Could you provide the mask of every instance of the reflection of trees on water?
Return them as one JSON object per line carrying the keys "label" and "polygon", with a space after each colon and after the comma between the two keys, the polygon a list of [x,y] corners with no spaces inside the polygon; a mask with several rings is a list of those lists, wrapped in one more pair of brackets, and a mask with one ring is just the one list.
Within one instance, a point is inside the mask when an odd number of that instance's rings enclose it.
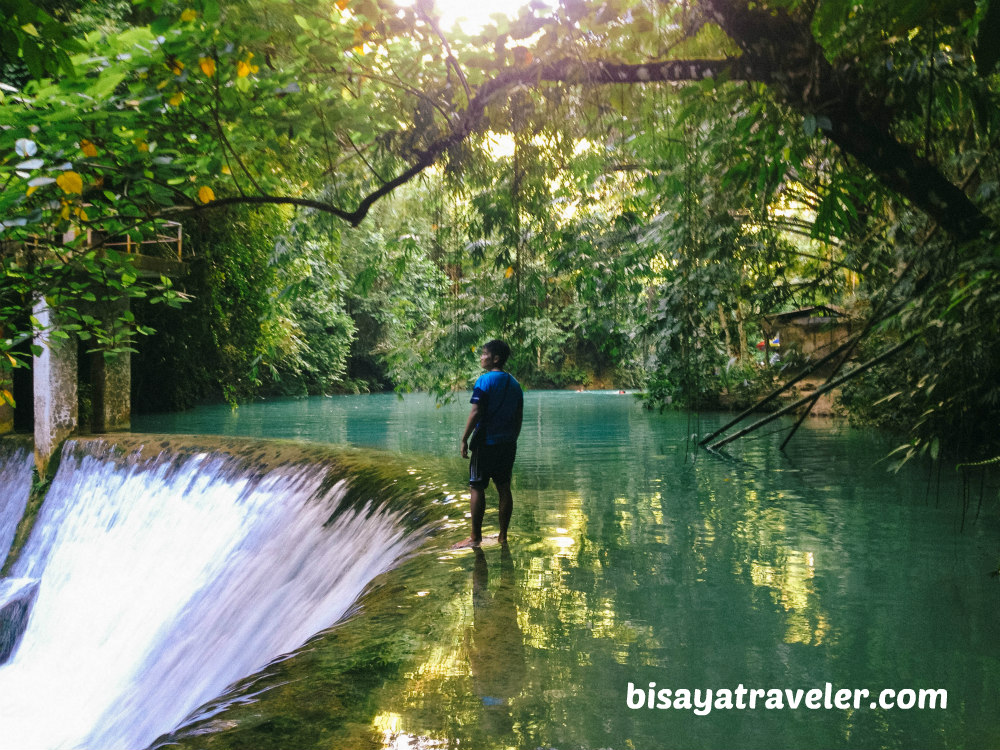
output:
{"label": "reflection of trees on water", "polygon": [[467,647],[474,691],[484,706],[484,728],[489,734],[503,735],[512,730],[511,700],[518,695],[523,685],[526,667],[522,632],[518,624],[514,567],[509,548],[503,546],[500,555],[500,580],[495,589],[491,592],[488,585],[489,571],[485,551],[476,547],[472,581],[473,624],[467,635]]}
{"label": "reflection of trees on water", "polygon": [[[882,491],[885,475],[849,445],[836,456],[821,441],[815,454],[796,456],[795,464],[765,449],[739,463],[702,456],[685,460],[682,441],[672,447],[643,422],[627,426],[608,424],[606,434],[629,433],[624,445],[608,446],[603,460],[577,456],[569,462],[559,448],[574,444],[570,433],[547,434],[545,422],[538,429],[542,452],[527,459],[516,479],[515,566],[504,570],[499,588],[489,592],[486,562],[493,550],[473,561],[472,624],[466,619],[457,642],[465,642],[471,679],[455,680],[454,673],[423,684],[423,706],[431,693],[460,712],[444,732],[432,722],[415,722],[425,733],[479,747],[487,738],[519,747],[655,746],[667,734],[692,747],[733,746],[750,736],[771,738],[776,744],[830,746],[851,742],[879,745],[890,735],[925,737],[941,731],[969,732],[958,713],[891,716],[879,711],[806,713],[716,712],[708,719],[681,712],[630,712],[625,706],[625,685],[656,681],[661,687],[812,686],[827,680],[854,687],[897,686],[959,672],[944,661],[963,652],[942,646],[919,611],[943,609],[898,561],[909,555],[911,539],[885,530],[930,528],[912,503],[891,503],[874,514],[869,505]],[[503,591],[517,592],[517,604],[506,607],[509,628],[485,633],[482,615]],[[909,643],[898,638],[901,622],[908,619]],[[516,633],[516,650],[496,645]],[[524,674],[514,684],[501,665]]]}
{"label": "reflection of trees on water", "polygon": [[[737,460],[685,453],[686,417],[614,411],[598,404],[567,413],[546,400],[527,419],[516,469],[512,556],[497,548],[417,556],[385,579],[393,584],[366,597],[358,617],[335,627],[325,645],[274,667],[278,686],[242,711],[258,731],[227,747],[264,747],[262,705],[283,695],[280,717],[310,708],[296,737],[282,747],[541,748],[762,747],[933,747],[930,737],[967,747],[1000,747],[994,721],[972,722],[996,715],[995,697],[1000,689],[995,621],[983,608],[997,597],[995,580],[984,575],[996,558],[985,554],[979,567],[966,549],[974,543],[995,551],[995,523],[958,532],[961,510],[924,506],[924,476],[886,475],[869,443],[821,433],[782,456],[761,440],[744,443]],[[683,711],[628,710],[625,685],[656,681],[660,688],[811,687],[828,679],[840,687],[946,686],[949,690],[948,712],[718,711],[702,718]],[[452,481],[455,467],[423,457],[412,462]],[[557,396],[573,408],[577,394]]]}

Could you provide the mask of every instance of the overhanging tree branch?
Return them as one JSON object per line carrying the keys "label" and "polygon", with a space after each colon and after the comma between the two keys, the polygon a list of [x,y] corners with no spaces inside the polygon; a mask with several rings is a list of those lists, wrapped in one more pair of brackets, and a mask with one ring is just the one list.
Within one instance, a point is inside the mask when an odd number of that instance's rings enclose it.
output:
{"label": "overhanging tree branch", "polygon": [[746,78],[751,72],[737,60],[695,60],[673,61],[636,65],[596,62],[583,63],[568,59],[552,64],[539,64],[507,69],[479,87],[464,111],[453,116],[448,133],[435,140],[418,154],[410,166],[363,198],[353,211],[324,201],[286,196],[259,195],[219,198],[207,204],[189,206],[185,209],[197,211],[236,204],[280,204],[304,206],[335,215],[354,226],[358,226],[376,202],[418,175],[437,161],[444,152],[468,138],[480,123],[487,107],[495,98],[519,85],[536,85],[541,82],[559,82],[573,84],[641,83],[700,80],[711,77]]}
{"label": "overhanging tree branch", "polygon": [[[864,165],[884,184],[930,216],[938,224],[960,240],[970,240],[995,226],[960,188],[947,179],[936,166],[899,142],[871,113],[871,103],[858,100],[863,87],[850,67],[832,67],[815,42],[808,22],[784,12],[752,8],[732,0],[706,0],[706,12],[741,47],[742,55],[733,58],[676,60],[631,64],[566,58],[553,63],[537,63],[503,70],[476,89],[464,111],[452,115],[448,132],[430,143],[404,170],[363,198],[353,212],[318,201],[312,207],[332,213],[357,227],[375,202],[435,163],[446,150],[468,138],[481,122],[486,106],[498,96],[518,86],[537,86],[543,82],[573,85],[640,84],[663,82],[690,82],[709,78],[756,81],[769,85],[781,101],[804,114],[821,115],[831,122],[826,134],[845,153]],[[282,202],[308,205],[301,200],[266,197],[253,201],[237,199],[228,202]],[[220,200],[209,205],[224,205]]]}
{"label": "overhanging tree branch", "polygon": [[911,344],[917,338],[913,335],[887,350],[863,363],[844,375],[828,382],[809,395],[799,399],[793,403],[781,408],[749,426],[707,447],[710,450],[717,450],[727,444],[769,423],[809,402],[813,401],[821,395],[855,378],[878,364],[891,358]]}

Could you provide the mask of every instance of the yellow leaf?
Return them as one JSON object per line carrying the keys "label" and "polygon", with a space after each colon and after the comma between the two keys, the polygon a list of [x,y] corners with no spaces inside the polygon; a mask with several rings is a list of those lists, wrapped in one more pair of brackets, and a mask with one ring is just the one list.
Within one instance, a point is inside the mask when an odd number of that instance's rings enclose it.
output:
{"label": "yellow leaf", "polygon": [[75,209],[75,215],[83,221],[88,221],[88,216],[85,211],[82,207]]}
{"label": "yellow leaf", "polygon": [[74,171],[65,171],[56,178],[57,185],[67,194],[78,194],[82,193],[83,185],[81,176]]}
{"label": "yellow leaf", "polygon": [[38,188],[37,184],[34,186],[30,186],[28,187],[26,192],[26,196],[31,196]]}
{"label": "yellow leaf", "polygon": [[345,10],[349,4],[349,0],[336,0],[336,6],[341,10]]}
{"label": "yellow leaf", "polygon": [[205,204],[209,203],[215,199],[214,192],[210,187],[206,186],[201,186],[198,191],[198,197],[201,202]]}
{"label": "yellow leaf", "polygon": [[255,64],[254,64],[250,66],[250,72],[256,74],[259,70],[259,66]]}
{"label": "yellow leaf", "polygon": [[216,70],[216,67],[214,59],[206,57],[199,58],[199,64],[202,71],[205,75],[209,77],[213,76]]}
{"label": "yellow leaf", "polygon": [[250,65],[245,61],[241,60],[237,62],[237,73],[239,77],[246,77],[250,72]]}
{"label": "yellow leaf", "polygon": [[187,8],[182,12],[180,17],[181,21],[185,22],[189,22],[194,21],[197,17],[197,11],[191,8]]}
{"label": "yellow leaf", "polygon": [[172,106],[178,106],[183,100],[185,96],[183,92],[176,92],[167,102]]}
{"label": "yellow leaf", "polygon": [[134,141],[138,151],[143,152],[148,152],[149,148],[148,143],[138,139]]}
{"label": "yellow leaf", "polygon": [[96,157],[98,154],[97,148],[93,143],[86,139],[81,139],[80,146],[81,150],[85,156],[90,157]]}
{"label": "yellow leaf", "polygon": [[510,266],[506,269],[505,274],[505,278],[509,278],[513,275],[514,271],[514,266]]}
{"label": "yellow leaf", "polygon": [[221,170],[222,174],[227,175],[231,175],[231,170],[229,166],[224,164],[221,168]]}
{"label": "yellow leaf", "polygon": [[13,394],[10,390],[5,389],[0,392],[0,398],[10,406],[15,406],[15,402]]}
{"label": "yellow leaf", "polygon": [[169,82],[168,80],[164,80],[160,82],[156,85],[157,90],[161,90],[166,87]]}
{"label": "yellow leaf", "polygon": [[68,219],[70,215],[70,205],[64,202],[61,210],[60,215],[62,219]]}
{"label": "yellow leaf", "polygon": [[170,64],[170,68],[175,75],[180,76],[185,66],[180,60],[175,60]]}

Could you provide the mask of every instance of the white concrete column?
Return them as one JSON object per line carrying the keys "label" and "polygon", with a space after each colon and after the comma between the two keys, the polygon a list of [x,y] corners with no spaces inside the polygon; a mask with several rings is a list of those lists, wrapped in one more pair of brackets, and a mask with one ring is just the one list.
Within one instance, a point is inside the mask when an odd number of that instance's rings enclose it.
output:
{"label": "white concrete column", "polygon": [[61,442],[77,428],[78,420],[77,385],[77,339],[72,335],[67,339],[52,336],[53,328],[57,322],[52,311],[44,300],[40,300],[34,305],[33,313],[43,329],[36,335],[35,343],[42,347],[42,352],[33,358],[34,416],[35,460],[40,472],[44,471],[52,455]]}

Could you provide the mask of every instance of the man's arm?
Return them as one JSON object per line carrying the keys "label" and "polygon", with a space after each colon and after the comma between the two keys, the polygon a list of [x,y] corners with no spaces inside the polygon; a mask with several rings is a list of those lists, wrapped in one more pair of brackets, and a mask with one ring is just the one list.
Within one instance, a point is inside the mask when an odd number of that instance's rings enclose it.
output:
{"label": "man's arm", "polygon": [[479,404],[476,403],[471,406],[470,413],[461,440],[460,451],[463,458],[468,458],[468,441],[469,437],[479,420]]}
{"label": "man's arm", "polygon": [[520,403],[519,403],[515,417],[516,426],[515,431],[515,441],[519,436],[521,431],[523,419],[523,397]]}

